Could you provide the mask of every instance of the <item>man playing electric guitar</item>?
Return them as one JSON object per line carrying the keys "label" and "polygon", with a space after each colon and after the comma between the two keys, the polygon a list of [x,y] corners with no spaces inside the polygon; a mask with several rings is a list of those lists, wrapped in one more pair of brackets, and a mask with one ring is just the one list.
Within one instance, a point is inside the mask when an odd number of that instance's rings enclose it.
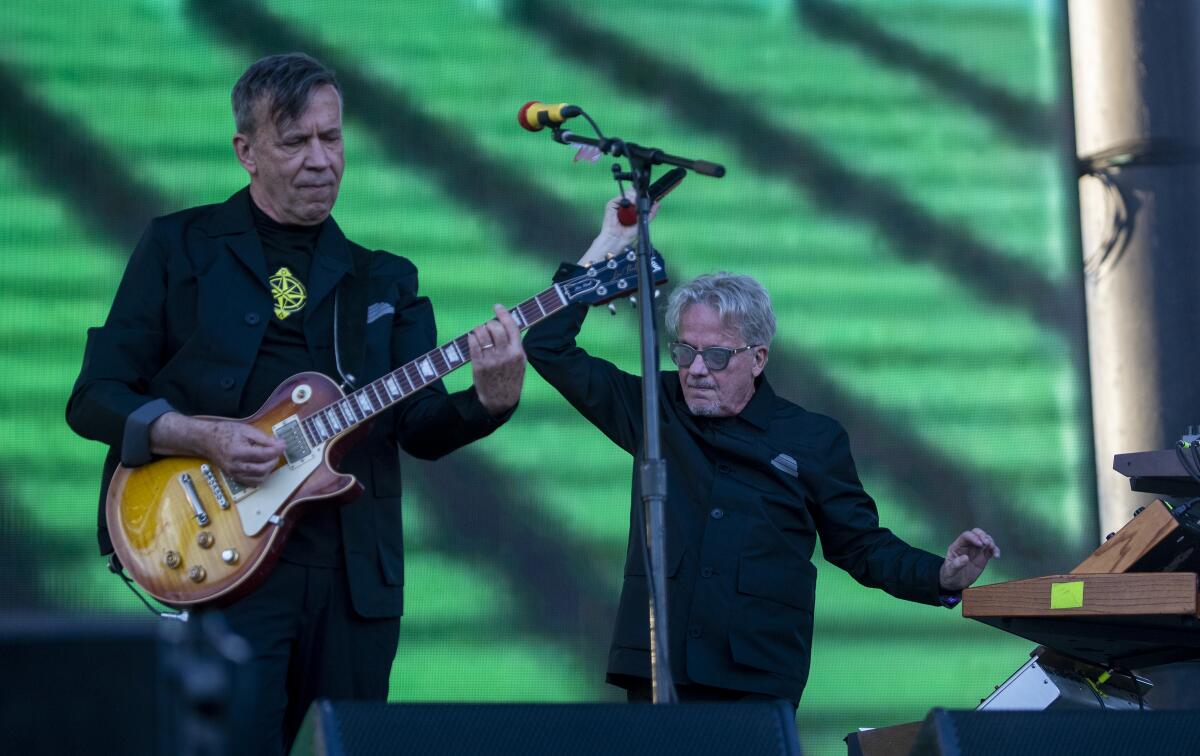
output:
{"label": "man playing electric guitar", "polygon": [[[417,293],[417,269],[406,258],[363,248],[346,239],[331,216],[343,171],[342,93],[333,73],[307,55],[291,54],[267,57],[251,65],[233,89],[236,156],[251,178],[248,186],[223,203],[193,208],[154,220],[132,254],[105,325],[90,330],[82,370],[67,407],[67,421],[79,435],[108,444],[102,493],[118,463],[133,468],[159,455],[203,457],[242,487],[258,486],[278,466],[285,443],[243,422],[198,417],[238,418],[252,415],[287,377],[303,371],[319,371],[352,388],[363,386],[437,345],[431,304]],[[398,449],[431,460],[488,435],[510,416],[520,396],[525,365],[518,327],[509,313],[497,304],[496,317],[468,336],[474,387],[449,395],[438,380],[370,423],[338,468],[357,477],[366,491],[349,506],[313,505],[296,522],[276,567],[257,589],[223,609],[232,628],[248,640],[253,651],[252,672],[259,689],[235,742],[248,753],[281,754],[289,748],[307,707],[315,698],[384,699],[398,637],[404,595]],[[99,535],[102,552],[113,550],[103,518],[103,492]]]}

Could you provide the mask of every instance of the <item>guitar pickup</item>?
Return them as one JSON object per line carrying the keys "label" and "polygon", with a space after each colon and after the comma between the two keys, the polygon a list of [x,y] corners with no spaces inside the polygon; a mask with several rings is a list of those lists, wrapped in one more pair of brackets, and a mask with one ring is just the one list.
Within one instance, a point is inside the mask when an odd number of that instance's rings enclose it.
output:
{"label": "guitar pickup", "polygon": [[304,434],[298,416],[292,416],[277,424],[272,428],[274,435],[285,443],[284,455],[289,467],[294,468],[304,463],[312,454],[312,450]]}
{"label": "guitar pickup", "polygon": [[200,469],[206,480],[212,492],[214,497],[221,509],[228,509],[230,505],[214,474],[209,464],[202,464]]}

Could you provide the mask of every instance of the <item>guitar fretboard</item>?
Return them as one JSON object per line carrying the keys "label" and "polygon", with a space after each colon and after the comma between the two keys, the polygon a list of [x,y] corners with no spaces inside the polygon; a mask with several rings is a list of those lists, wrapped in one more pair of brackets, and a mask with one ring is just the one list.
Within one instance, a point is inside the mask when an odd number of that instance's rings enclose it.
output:
{"label": "guitar fretboard", "polygon": [[[316,446],[364,422],[460,367],[470,362],[468,335],[464,334],[449,342],[428,352],[323,408],[303,420],[302,425],[310,445]],[[565,307],[569,301],[565,293],[557,286],[552,286],[508,310],[522,331]]]}

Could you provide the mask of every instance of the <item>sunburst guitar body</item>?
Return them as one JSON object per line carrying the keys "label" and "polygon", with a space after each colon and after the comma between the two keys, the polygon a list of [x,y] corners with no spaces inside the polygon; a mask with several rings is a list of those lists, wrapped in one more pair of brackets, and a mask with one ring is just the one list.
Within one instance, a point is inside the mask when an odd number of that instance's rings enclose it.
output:
{"label": "sunburst guitar body", "polygon": [[258,412],[242,421],[286,441],[288,448],[274,473],[258,488],[242,488],[211,461],[196,457],[167,457],[136,468],[118,467],[107,490],[106,519],[116,554],[134,580],[159,601],[176,606],[231,602],[256,587],[269,573],[301,508],[307,504],[335,506],[334,500],[351,499],[362,490],[355,477],[338,473],[334,467],[363,426],[324,441],[303,438],[302,423],[319,410],[345,399],[343,392],[330,378],[318,373],[301,373],[282,383]]}

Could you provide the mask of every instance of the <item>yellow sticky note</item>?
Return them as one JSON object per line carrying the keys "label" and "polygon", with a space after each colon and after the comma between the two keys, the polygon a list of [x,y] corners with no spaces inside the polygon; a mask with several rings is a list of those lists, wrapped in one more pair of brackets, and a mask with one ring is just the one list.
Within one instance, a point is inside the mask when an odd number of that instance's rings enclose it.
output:
{"label": "yellow sticky note", "polygon": [[1084,603],[1084,581],[1071,581],[1073,582],[1057,583],[1051,585],[1050,609],[1067,609],[1082,608]]}

